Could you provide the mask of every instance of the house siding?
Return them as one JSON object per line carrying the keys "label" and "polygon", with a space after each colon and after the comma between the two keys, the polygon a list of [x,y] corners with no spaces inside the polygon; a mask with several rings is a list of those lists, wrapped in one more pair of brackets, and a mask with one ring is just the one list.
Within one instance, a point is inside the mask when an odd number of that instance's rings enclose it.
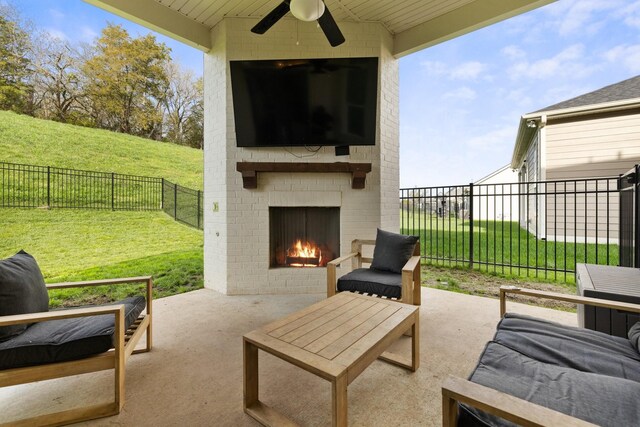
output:
{"label": "house siding", "polygon": [[520,176],[520,182],[525,183],[521,185],[519,201],[519,212],[520,226],[530,232],[536,234],[537,230],[536,221],[536,206],[537,201],[535,196],[526,196],[526,194],[535,194],[536,190],[536,183],[540,176],[538,148],[539,144],[539,135],[537,132],[531,142],[525,156],[525,162],[523,166],[526,167],[526,174]]}
{"label": "house siding", "polygon": [[475,191],[476,196],[473,206],[473,218],[478,220],[515,221],[518,219],[519,205],[518,194],[518,174],[509,168],[508,166],[487,177],[480,180],[475,183]]}
{"label": "house siding", "polygon": [[[548,180],[559,180],[616,176],[627,171],[640,161],[640,114],[627,114],[614,116],[608,115],[581,120],[552,122],[547,127],[546,154],[546,175]],[[571,182],[566,184],[568,194],[547,197],[546,210],[546,226],[550,240],[564,240],[573,241],[602,242],[617,242],[619,231],[619,196],[614,191],[617,183],[613,180],[590,181],[587,185],[584,181]],[[591,194],[573,196],[573,189],[581,191],[586,188]]]}
{"label": "house siding", "polygon": [[596,117],[578,121],[551,123],[547,126],[546,153],[546,172],[548,180],[596,177],[616,176],[627,171],[640,161],[640,113],[617,116]]}

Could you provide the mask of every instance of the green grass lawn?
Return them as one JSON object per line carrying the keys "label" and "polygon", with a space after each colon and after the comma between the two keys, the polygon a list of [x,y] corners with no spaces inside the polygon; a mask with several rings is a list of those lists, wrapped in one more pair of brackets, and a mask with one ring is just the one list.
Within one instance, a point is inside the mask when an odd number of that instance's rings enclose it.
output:
{"label": "green grass lawn", "polygon": [[[202,232],[176,222],[162,212],[122,212],[78,210],[0,209],[0,258],[5,258],[23,249],[34,256],[40,265],[47,283],[67,281],[100,279],[129,276],[154,275],[156,297],[160,297],[203,287]],[[52,306],[60,305],[66,300],[66,304],[80,304],[122,297],[134,293],[137,285],[116,287],[117,293],[109,292],[107,288],[57,291],[52,297]]]}
{"label": "green grass lawn", "polygon": [[154,141],[125,134],[96,129],[88,128],[39,119],[6,111],[0,111],[0,161],[4,162],[29,164],[147,176],[162,177],[186,187],[197,189],[203,189],[203,151],[169,143]]}
{"label": "green grass lawn", "polygon": [[[572,283],[574,279],[575,263],[586,263],[618,265],[618,246],[614,245],[555,242],[535,238],[532,234],[521,228],[517,222],[483,221],[474,221],[473,254],[476,269],[508,276],[526,277]],[[402,233],[420,235],[422,256],[438,258],[429,262],[439,265],[450,266],[469,266],[471,236],[469,222],[454,218],[425,215],[414,217],[405,213],[402,228]]]}

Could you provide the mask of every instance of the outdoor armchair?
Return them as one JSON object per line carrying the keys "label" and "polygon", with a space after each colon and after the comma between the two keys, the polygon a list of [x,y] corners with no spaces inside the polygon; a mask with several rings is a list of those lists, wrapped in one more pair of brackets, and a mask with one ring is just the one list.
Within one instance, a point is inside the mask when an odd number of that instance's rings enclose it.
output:
{"label": "outdoor armchair", "polygon": [[640,305],[600,299],[509,287],[502,287],[500,291],[500,310],[502,319],[493,340],[488,343],[468,380],[452,377],[445,380],[442,389],[444,426],[510,426],[514,423],[526,426],[576,426],[599,425],[609,426],[636,425],[640,416],[640,353],[638,349],[640,337],[640,321],[629,330],[629,340],[582,328],[571,327],[540,319],[506,312],[506,297],[509,293],[564,301],[629,312],[640,313]]}
{"label": "outdoor armchair", "polygon": [[[406,236],[379,230],[376,240],[353,240],[351,253],[331,261],[327,265],[327,298],[339,292],[348,291],[395,299],[408,304],[421,305],[421,294],[420,283],[421,277],[420,264],[420,245],[417,236]],[[351,272],[337,278],[337,268],[351,260]],[[362,255],[365,246],[374,246],[373,259]],[[371,264],[369,268],[363,268],[363,264]]]}
{"label": "outdoor armchair", "polygon": [[[41,284],[47,291],[79,287],[141,283],[146,284],[146,295],[127,298],[118,302],[99,306],[35,312],[0,316],[0,387],[4,387],[112,369],[114,370],[114,388],[113,401],[19,420],[4,420],[0,412],[0,425],[61,425],[118,414],[124,403],[125,377],[125,363],[131,354],[150,351],[152,346],[152,277],[139,277],[52,284],[32,283],[17,287],[40,291]],[[18,273],[7,279],[5,265],[20,256],[29,263],[28,254],[22,252],[11,258],[0,261],[0,310],[6,314],[7,291],[16,278],[20,278],[25,264],[19,266]],[[146,332],[146,345],[138,350],[136,346]]]}

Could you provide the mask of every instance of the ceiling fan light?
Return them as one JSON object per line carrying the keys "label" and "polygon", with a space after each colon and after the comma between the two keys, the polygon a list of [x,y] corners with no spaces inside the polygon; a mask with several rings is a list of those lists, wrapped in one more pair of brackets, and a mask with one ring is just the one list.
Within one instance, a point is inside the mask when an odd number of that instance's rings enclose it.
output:
{"label": "ceiling fan light", "polygon": [[325,8],[325,3],[321,0],[291,0],[290,5],[290,10],[294,17],[300,20],[305,21],[313,21],[318,19],[324,14]]}

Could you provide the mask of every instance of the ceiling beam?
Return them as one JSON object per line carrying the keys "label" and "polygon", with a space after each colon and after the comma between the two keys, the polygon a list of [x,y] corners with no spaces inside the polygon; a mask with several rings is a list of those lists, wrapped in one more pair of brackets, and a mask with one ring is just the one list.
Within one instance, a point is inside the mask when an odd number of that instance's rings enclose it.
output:
{"label": "ceiling beam", "polygon": [[451,39],[503,20],[523,13],[553,2],[557,0],[477,0],[445,14],[395,35],[394,50],[394,56],[398,58]]}
{"label": "ceiling beam", "polygon": [[204,25],[194,21],[182,14],[162,5],[154,0],[82,0],[88,3],[172,38],[176,39],[197,49],[207,52],[211,49],[211,43],[210,28]]}

